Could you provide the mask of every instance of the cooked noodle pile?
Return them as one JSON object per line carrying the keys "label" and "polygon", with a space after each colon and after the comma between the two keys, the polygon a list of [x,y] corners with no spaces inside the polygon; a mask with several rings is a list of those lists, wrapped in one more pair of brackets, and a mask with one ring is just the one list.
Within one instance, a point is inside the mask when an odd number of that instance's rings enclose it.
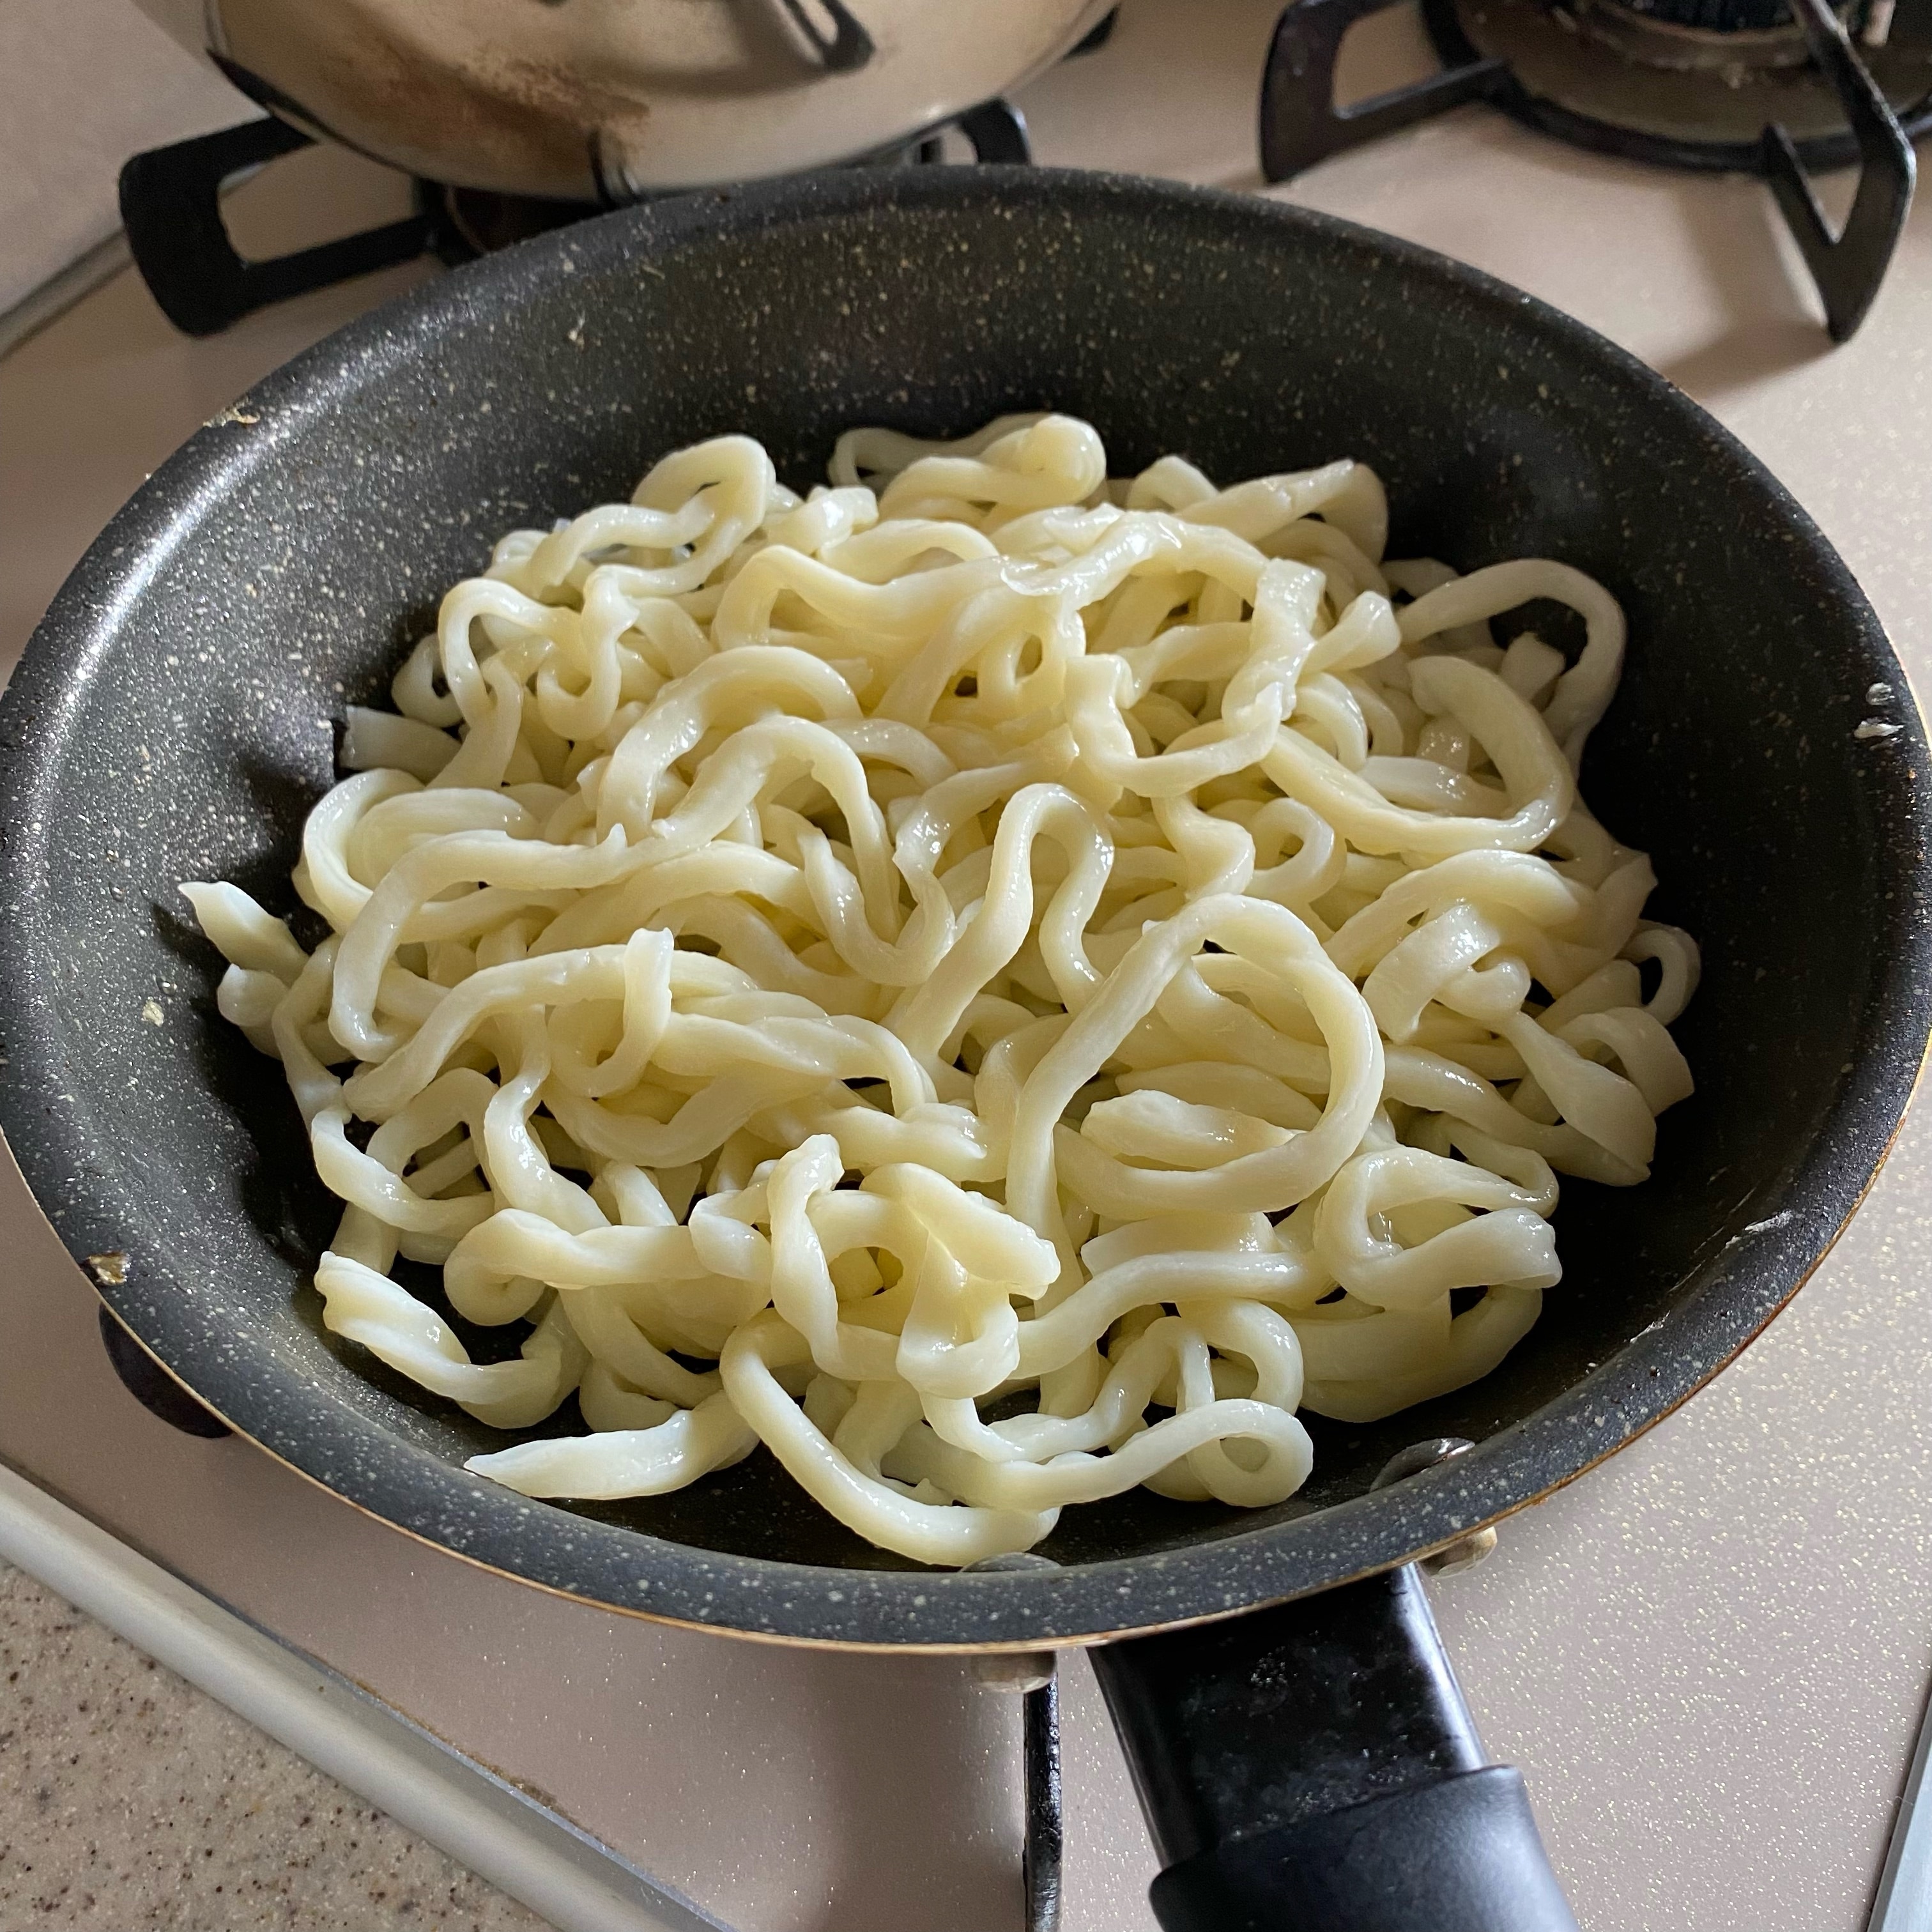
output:
{"label": "cooked noodle pile", "polygon": [[[490,1425],[526,1431],[574,1394],[590,1432],[521,1442],[467,1466],[532,1497],[617,1498],[674,1490],[766,1445],[810,1496],[865,1538],[915,1559],[957,1565],[1040,1541],[1064,1507],[1144,1484],[1166,1496],[1262,1507],[1292,1496],[1311,1466],[1299,1409],[1364,1422],[1480,1377],[1527,1331],[1560,1270],[1551,1223],[1560,1172],[1622,1186],[1646,1178],[1658,1114],[1692,1089],[1667,1030],[1696,982],[1693,942],[1641,916],[1654,874],[1588,814],[1574,778],[1585,740],[1616,690],[1624,627],[1610,595],[1563,564],[1385,562],[1383,490],[1358,464],[1217,487],[1175,456],[1118,483],[1091,427],[1052,415],[1003,419],[952,445],[861,429],[840,441],[829,488],[794,496],[754,441],[728,436],[668,457],[624,503],[500,542],[486,575],[458,584],[394,682],[399,712],[351,712],[342,782],[310,817],[295,886],[332,930],[313,953],[234,886],[184,887],[230,967],[219,1007],[286,1068],[323,1181],[348,1204],[316,1276],[329,1328]],[[398,1256],[440,1265],[448,1304],[470,1323],[530,1324],[516,1359],[478,1365],[443,1317],[390,1277]],[[1588,634],[1575,664],[1532,634],[1498,646],[1486,620],[1536,598],[1569,605]]]}

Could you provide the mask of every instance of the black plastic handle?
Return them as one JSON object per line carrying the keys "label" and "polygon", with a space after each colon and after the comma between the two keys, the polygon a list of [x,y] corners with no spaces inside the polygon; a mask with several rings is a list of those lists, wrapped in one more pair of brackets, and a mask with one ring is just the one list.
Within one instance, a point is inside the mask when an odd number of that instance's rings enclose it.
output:
{"label": "black plastic handle", "polygon": [[1095,1650],[1093,1660],[1164,1869],[1150,1894],[1164,1932],[1576,1932],[1514,1770],[1486,1765],[1474,1726],[1438,1635],[1418,1571],[1410,1566],[1242,1617],[1116,1642]]}

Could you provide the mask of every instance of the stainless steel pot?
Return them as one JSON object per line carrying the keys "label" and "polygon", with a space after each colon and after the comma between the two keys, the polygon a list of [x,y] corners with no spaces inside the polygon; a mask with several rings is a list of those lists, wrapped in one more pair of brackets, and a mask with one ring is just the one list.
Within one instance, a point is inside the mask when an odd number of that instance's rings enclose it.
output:
{"label": "stainless steel pot", "polygon": [[1112,0],[136,0],[176,40],[213,60],[242,91],[305,131],[342,142],[421,176],[460,186],[572,200],[626,201],[652,192],[768,176],[838,162],[914,137],[1022,82],[1070,46],[1106,12]]}

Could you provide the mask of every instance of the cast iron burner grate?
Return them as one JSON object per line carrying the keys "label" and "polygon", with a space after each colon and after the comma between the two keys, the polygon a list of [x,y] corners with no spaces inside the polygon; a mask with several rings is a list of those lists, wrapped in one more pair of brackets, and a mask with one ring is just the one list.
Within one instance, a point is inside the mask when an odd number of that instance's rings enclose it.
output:
{"label": "cast iron burner grate", "polygon": [[[1342,109],[1334,104],[1336,58],[1348,28],[1395,0],[1297,0],[1280,16],[1264,72],[1260,112],[1263,170],[1270,181],[1283,180],[1333,155],[1470,101],[1484,100],[1543,133],[1598,152],[1682,168],[1760,173],[1766,178],[1819,289],[1832,339],[1846,340],[1870,309],[1902,230],[1916,174],[1912,140],[1932,131],[1932,0],[1856,0],[1836,13],[1826,0],[1420,0],[1421,12],[1444,70],[1418,83]],[[1833,236],[1806,172],[1856,164],[1862,176],[1845,226]]]}
{"label": "cast iron burner grate", "polygon": [[[623,205],[615,194],[600,202],[549,200],[416,181],[413,213],[403,220],[266,261],[244,259],[226,232],[219,200],[226,183],[313,143],[310,136],[273,116],[132,157],[121,170],[119,208],[132,255],[158,306],[178,329],[195,337],[219,332],[258,308],[430,254],[452,266]],[[996,98],[959,115],[949,125],[964,136],[979,162],[1027,163],[1031,158],[1023,117],[1007,102]],[[929,164],[943,160],[944,131],[850,165]]]}
{"label": "cast iron burner grate", "polygon": [[[599,199],[594,202],[556,200],[415,181],[413,214],[400,221],[274,259],[248,260],[235,248],[220,215],[220,195],[226,183],[313,142],[283,112],[300,118],[298,109],[254,76],[216,57],[235,85],[271,110],[267,118],[132,157],[119,175],[119,205],[132,255],[158,304],[175,326],[191,336],[216,333],[261,307],[431,254],[452,267],[561,226],[647,198],[626,182],[610,181],[592,156]],[[853,166],[942,163],[948,128],[964,137],[978,163],[1028,164],[1031,158],[1024,117],[1010,103],[997,98],[959,114],[940,129],[848,163]],[[870,36],[842,6],[826,2],[836,32],[825,38],[786,0],[830,70],[862,66],[874,50]],[[1066,57],[1094,52],[1110,40],[1118,10],[1106,14]]]}

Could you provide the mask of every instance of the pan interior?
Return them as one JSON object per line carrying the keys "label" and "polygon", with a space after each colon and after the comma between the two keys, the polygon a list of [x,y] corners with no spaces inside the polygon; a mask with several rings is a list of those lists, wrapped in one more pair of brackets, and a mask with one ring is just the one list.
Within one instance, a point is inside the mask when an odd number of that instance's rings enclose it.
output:
{"label": "pan interior", "polygon": [[[308,1273],[334,1222],[280,1074],[214,1012],[217,962],[172,887],[182,878],[232,878],[282,913],[304,814],[328,783],[344,705],[375,701],[448,585],[482,567],[494,537],[623,495],[656,455],[701,436],[740,429],[762,439],[795,487],[818,480],[836,434],[855,422],[958,434],[1004,410],[1051,406],[1091,418],[1121,472],[1178,451],[1221,480],[1358,456],[1382,473],[1396,512],[1391,554],[1438,556],[1461,568],[1543,554],[1591,572],[1624,601],[1632,626],[1628,673],[1584,768],[1584,796],[1616,836],[1652,853],[1661,884],[1649,910],[1701,940],[1704,984],[1678,1030],[1700,1090],[1663,1120],[1654,1180],[1628,1192],[1566,1180],[1558,1227],[1567,1279],[1503,1367],[1471,1388],[1367,1428],[1314,1422],[1316,1474],[1300,1496],[1262,1516],[1133,1496],[1067,1510],[1043,1552],[1071,1564],[1220,1540],[1359,1495],[1396,1448],[1432,1435],[1489,1438],[1523,1424],[1659,1318],[1710,1290],[1727,1243],[1783,1206],[1869,1038],[1891,865],[1876,745],[1853,738],[1884,644],[1836,560],[1732,443],[1591,338],[1346,230],[1204,199],[1050,184],[946,189],[906,186],[766,224],[720,202],[612,218],[458,275],[280,375],[201,440],[106,540],[49,626],[7,737],[44,745],[9,809],[41,890],[9,894],[32,990],[0,1028],[14,1038],[7,1123],[20,1144],[28,1062],[57,1085],[89,1152],[40,1192],[76,1252],[125,1251],[116,1306],[158,1352],[243,1426],[322,1480],[370,1498],[386,1460],[460,1461],[504,1439],[324,1332]],[[902,1568],[808,1505],[764,1453],[681,1492],[579,1512],[701,1550],[856,1568]],[[291,1390],[335,1422],[278,1429]],[[479,1360],[514,1348],[507,1332],[464,1330]]]}

